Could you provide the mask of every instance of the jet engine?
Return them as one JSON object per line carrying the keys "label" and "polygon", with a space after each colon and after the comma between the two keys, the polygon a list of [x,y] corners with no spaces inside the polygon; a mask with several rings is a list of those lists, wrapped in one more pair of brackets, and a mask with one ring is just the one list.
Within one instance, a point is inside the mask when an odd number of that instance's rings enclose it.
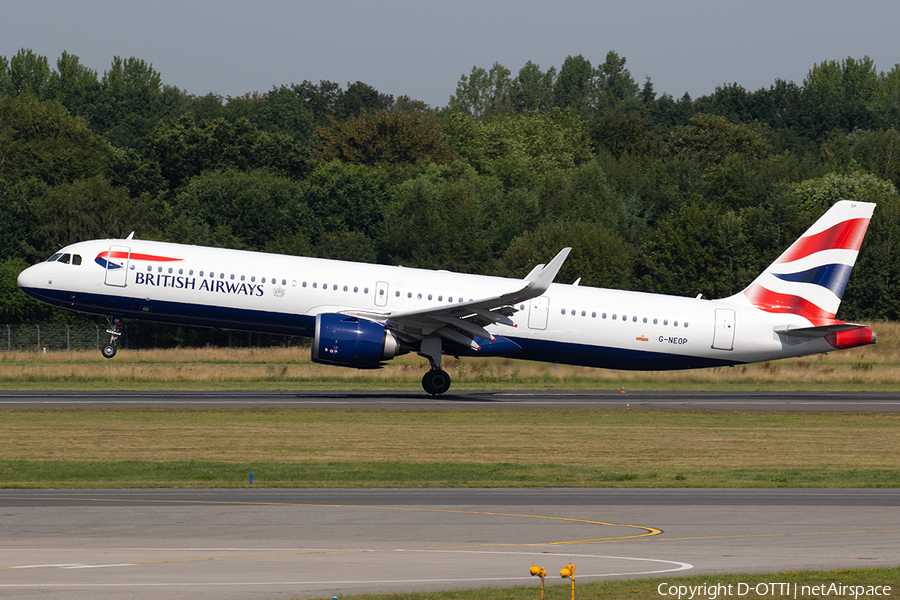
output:
{"label": "jet engine", "polygon": [[400,343],[392,332],[386,329],[384,324],[364,319],[337,313],[324,313],[316,315],[316,328],[311,350],[312,362],[358,368],[379,368],[381,360],[388,360],[400,354]]}

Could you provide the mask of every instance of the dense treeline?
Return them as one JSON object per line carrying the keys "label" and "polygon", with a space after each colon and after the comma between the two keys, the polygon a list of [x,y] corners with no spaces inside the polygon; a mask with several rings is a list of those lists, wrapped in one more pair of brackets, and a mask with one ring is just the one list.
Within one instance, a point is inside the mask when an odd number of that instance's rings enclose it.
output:
{"label": "dense treeline", "polygon": [[[722,297],[740,290],[838,198],[879,203],[839,315],[847,320],[900,319],[900,263],[891,243],[900,236],[900,65],[881,73],[869,58],[815,63],[802,83],[781,81],[752,92],[734,82],[697,99],[655,93],[650,77],[638,84],[614,51],[596,66],[583,56],[567,57],[558,71],[527,63],[516,75],[500,64],[462,76],[446,107],[433,108],[408,97],[385,94],[364,83],[301,82],[239,97],[194,96],[162,83],[162,76],[141,59],[116,57],[102,77],[65,52],[52,69],[47,58],[25,49],[0,61],[0,323],[74,319],[25,299],[15,288],[15,273],[71,242],[136,233],[140,238],[520,277],[568,244],[575,248],[557,281],[695,296]],[[154,328],[156,343],[190,343],[205,339],[198,333]]]}

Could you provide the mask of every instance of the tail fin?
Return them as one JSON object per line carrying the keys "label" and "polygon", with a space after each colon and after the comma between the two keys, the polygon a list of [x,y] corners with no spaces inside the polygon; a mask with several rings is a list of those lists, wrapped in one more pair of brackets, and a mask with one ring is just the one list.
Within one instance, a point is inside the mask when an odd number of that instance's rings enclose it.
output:
{"label": "tail fin", "polygon": [[746,301],[766,312],[795,314],[806,318],[815,326],[826,325],[834,320],[847,282],[875,207],[874,203],[838,201],[776,260],[745,289],[727,300]]}

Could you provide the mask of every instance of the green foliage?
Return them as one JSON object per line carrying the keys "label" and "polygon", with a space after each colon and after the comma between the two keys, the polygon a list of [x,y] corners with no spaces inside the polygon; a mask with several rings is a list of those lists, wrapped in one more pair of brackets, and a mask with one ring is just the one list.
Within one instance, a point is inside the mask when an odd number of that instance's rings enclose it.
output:
{"label": "green foliage", "polygon": [[313,124],[313,118],[304,101],[293,89],[283,86],[267,93],[261,102],[255,102],[246,116],[261,130],[269,132],[287,134],[293,137],[295,141],[304,144],[308,143],[312,136]]}
{"label": "green foliage", "polygon": [[334,241],[347,232],[356,232],[368,240],[374,239],[380,231],[384,211],[388,201],[387,177],[384,171],[375,168],[334,161],[318,167],[312,172],[301,187],[302,198],[314,216],[315,225],[310,227],[311,235],[317,239],[321,235],[338,236],[329,238],[331,246],[328,257],[334,257]]}
{"label": "green foliage", "polygon": [[50,91],[50,70],[47,58],[36,54],[29,49],[21,49],[9,62],[9,80],[14,94],[29,95],[40,100],[49,99]]}
{"label": "green foliage", "polygon": [[589,60],[585,59],[582,55],[574,56],[568,56],[563,63],[555,83],[554,90],[555,106],[564,109],[569,109],[579,115],[586,114],[591,102],[593,69]]}
{"label": "green foliage", "polygon": [[639,108],[638,92],[640,87],[633,79],[628,69],[625,68],[626,59],[611,51],[607,54],[605,62],[597,67],[595,77],[598,97],[596,108],[603,110],[616,109],[625,112]]}
{"label": "green foliage", "polygon": [[461,162],[452,165],[429,167],[425,173],[400,185],[392,202],[386,209],[380,252],[381,260],[405,266],[482,273],[493,261],[492,237],[487,234],[492,225],[499,225],[488,221],[488,216],[505,212],[496,205],[502,205],[504,198],[502,189],[495,178],[479,175]]}
{"label": "green foliage", "polygon": [[260,131],[244,118],[231,122],[221,118],[196,123],[192,117],[186,115],[169,124],[160,126],[147,138],[148,152],[159,163],[163,177],[167,180],[170,189],[176,190],[196,176],[208,171],[229,168],[244,170],[268,168],[286,175],[300,176],[306,171],[306,160],[291,137],[283,134]]}
{"label": "green foliage", "polygon": [[257,170],[242,172],[233,169],[220,172],[208,172],[196,177],[175,197],[167,214],[167,238],[177,242],[267,251],[272,250],[285,251],[294,248],[306,249],[309,229],[313,218],[303,199],[303,185],[290,179],[267,171]]}
{"label": "green foliage", "polygon": [[317,129],[315,133],[316,141],[312,154],[315,162],[324,163],[334,160],[365,165],[398,165],[428,162],[439,164],[450,162],[454,157],[448,146],[441,128],[435,120],[417,113],[379,111],[364,113],[341,122],[335,121],[330,127]]}
{"label": "green foliage", "polygon": [[747,267],[755,254],[746,237],[744,220],[740,214],[732,211],[720,212],[692,203],[662,219],[654,230],[648,232],[636,257],[636,283],[642,291],[661,292],[693,297],[700,293],[710,298],[727,297],[741,290],[758,273]]}
{"label": "green foliage", "polygon": [[0,178],[13,182],[33,180],[55,185],[70,183],[76,179],[95,176],[103,172],[109,159],[109,150],[104,140],[93,133],[82,119],[71,116],[63,106],[53,101],[39,102],[29,95],[0,99]]}
{"label": "green foliage", "polygon": [[631,280],[631,257],[629,248],[619,235],[594,222],[572,221],[560,221],[543,224],[533,231],[527,232],[515,239],[504,254],[498,269],[501,274],[518,278],[525,277],[536,264],[545,263],[563,247],[573,247],[572,252],[557,277],[558,283],[571,283],[580,277],[582,285],[620,289],[628,288]]}
{"label": "green foliage", "polygon": [[674,128],[670,134],[666,149],[673,156],[679,158],[688,158],[705,163],[721,163],[729,156],[736,154],[758,159],[768,156],[773,150],[761,134],[742,124],[731,124],[723,118],[713,115],[699,114],[691,118],[688,125]]}
{"label": "green foliage", "polygon": [[825,212],[831,205],[840,200],[881,203],[889,200],[896,196],[897,192],[891,183],[878,178],[872,175],[857,172],[849,175],[830,173],[820,178],[807,180],[792,186],[792,194],[801,207],[812,215],[816,217]]}
{"label": "green foliage", "polygon": [[591,155],[590,143],[583,123],[571,115],[558,110],[553,110],[546,114],[533,112],[519,115],[513,115],[501,120],[482,121],[459,114],[451,115],[445,126],[451,149],[463,159],[482,173],[497,176],[507,185],[533,188],[542,177],[552,172],[571,168],[589,159]]}
{"label": "green foliage", "polygon": [[85,240],[109,238],[123,238],[133,231],[138,231],[145,237],[151,237],[156,231],[156,217],[149,194],[135,198],[130,198],[126,189],[113,187],[109,180],[102,176],[88,178],[47,188],[46,193],[34,198],[34,214],[33,257],[43,257],[66,245]]}
{"label": "green foliage", "polygon": [[4,224],[0,229],[0,259],[14,258],[22,255],[24,242],[31,235],[35,225],[31,195],[35,193],[35,188],[42,188],[33,184],[12,184],[0,178],[0,223]]}

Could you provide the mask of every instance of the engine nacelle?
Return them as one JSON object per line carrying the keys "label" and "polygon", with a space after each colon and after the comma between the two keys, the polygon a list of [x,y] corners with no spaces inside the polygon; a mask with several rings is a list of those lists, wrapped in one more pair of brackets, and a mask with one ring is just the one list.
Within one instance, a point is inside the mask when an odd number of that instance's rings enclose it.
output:
{"label": "engine nacelle", "polygon": [[379,368],[381,360],[389,360],[399,353],[399,342],[392,332],[386,329],[385,325],[373,321],[337,313],[324,313],[316,315],[316,327],[311,352],[312,362],[359,368]]}

